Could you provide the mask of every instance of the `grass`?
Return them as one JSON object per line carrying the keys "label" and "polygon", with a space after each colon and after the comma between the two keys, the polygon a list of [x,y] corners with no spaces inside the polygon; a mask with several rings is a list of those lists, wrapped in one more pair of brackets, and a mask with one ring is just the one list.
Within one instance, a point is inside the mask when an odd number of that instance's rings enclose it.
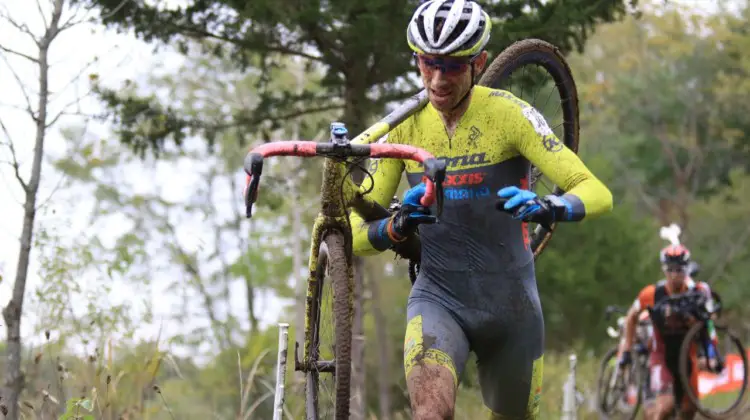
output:
{"label": "grass", "polygon": [[[183,361],[175,361],[155,343],[144,344],[135,349],[116,349],[109,345],[82,359],[65,356],[61,353],[62,343],[51,343],[26,357],[29,383],[22,400],[23,418],[31,420],[66,419],[96,420],[133,419],[165,420],[186,419],[233,419],[237,420],[270,419],[274,394],[275,369],[277,349],[267,342],[261,347],[257,341],[242,353],[234,350],[232,355],[221,355],[207,367],[196,368]],[[546,354],[540,419],[559,419],[561,415],[562,389],[568,375],[568,355]],[[597,419],[593,402],[599,360],[592,357],[580,357],[577,366],[577,387],[587,400],[578,410],[578,420]],[[483,419],[486,415],[479,388],[469,379],[459,390],[456,406],[456,420]],[[286,402],[284,410],[284,420],[302,418],[304,410],[304,385],[300,374],[293,372],[293,357],[291,352],[288,361]],[[391,413],[391,420],[412,418],[408,411]],[[366,419],[379,419],[378,406],[371,406]]]}

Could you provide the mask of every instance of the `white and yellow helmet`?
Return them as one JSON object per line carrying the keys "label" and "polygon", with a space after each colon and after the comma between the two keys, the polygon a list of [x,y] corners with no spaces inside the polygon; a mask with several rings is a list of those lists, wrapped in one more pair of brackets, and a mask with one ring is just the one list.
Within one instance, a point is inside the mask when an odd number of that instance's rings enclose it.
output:
{"label": "white and yellow helmet", "polygon": [[460,0],[429,0],[419,6],[412,17],[407,30],[407,40],[410,47],[415,53],[426,54],[456,56],[473,56],[482,51],[490,38],[491,22],[489,15],[474,1]]}

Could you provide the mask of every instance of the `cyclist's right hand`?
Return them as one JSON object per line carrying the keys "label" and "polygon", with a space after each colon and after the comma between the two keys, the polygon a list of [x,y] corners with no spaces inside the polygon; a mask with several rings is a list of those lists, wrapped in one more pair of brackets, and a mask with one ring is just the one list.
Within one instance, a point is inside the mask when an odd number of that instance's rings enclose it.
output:
{"label": "cyclist's right hand", "polygon": [[632,361],[631,354],[632,353],[628,350],[622,352],[619,358],[618,364],[622,367],[629,365]]}
{"label": "cyclist's right hand", "polygon": [[437,218],[430,214],[429,208],[420,204],[420,201],[426,190],[426,184],[420,183],[407,191],[404,196],[403,203],[398,211],[391,217],[391,224],[393,232],[399,239],[404,239],[415,232],[419,224],[431,224],[436,222]]}

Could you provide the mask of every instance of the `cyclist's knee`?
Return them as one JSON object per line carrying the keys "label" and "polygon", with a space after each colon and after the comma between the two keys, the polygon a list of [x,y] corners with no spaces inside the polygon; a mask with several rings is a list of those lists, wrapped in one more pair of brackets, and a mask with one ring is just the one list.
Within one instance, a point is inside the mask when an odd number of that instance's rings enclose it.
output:
{"label": "cyclist's knee", "polygon": [[697,409],[687,397],[685,397],[683,402],[680,408],[680,420],[691,420],[695,417]]}
{"label": "cyclist's knee", "polygon": [[538,412],[527,412],[524,416],[520,417],[509,417],[509,416],[497,413],[486,407],[485,407],[488,413],[486,418],[490,420],[506,420],[510,419],[525,420],[537,420],[539,417]]}
{"label": "cyclist's knee", "polygon": [[656,418],[661,420],[662,419],[668,419],[673,415],[675,407],[674,397],[671,395],[661,395],[657,397],[655,406]]}
{"label": "cyclist's knee", "polygon": [[409,390],[413,419],[418,420],[445,420],[453,418],[455,399],[455,388],[454,375],[449,368],[434,364],[419,364],[412,367],[407,376],[407,385]]}

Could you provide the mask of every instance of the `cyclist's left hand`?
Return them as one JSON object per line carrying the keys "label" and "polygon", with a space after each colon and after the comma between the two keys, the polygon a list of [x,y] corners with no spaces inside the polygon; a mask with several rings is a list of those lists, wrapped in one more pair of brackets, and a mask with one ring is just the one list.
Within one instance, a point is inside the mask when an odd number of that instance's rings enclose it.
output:
{"label": "cyclist's left hand", "polygon": [[512,213],[514,219],[543,224],[548,225],[554,221],[554,216],[551,210],[550,203],[544,198],[540,198],[534,192],[513,186],[509,186],[501,189],[497,192],[498,197],[508,199],[504,204],[503,209]]}
{"label": "cyclist's left hand", "polygon": [[425,183],[420,183],[407,191],[404,196],[403,203],[399,211],[392,216],[392,225],[394,233],[401,238],[411,235],[416,231],[418,225],[423,224],[432,224],[437,222],[437,218],[430,213],[429,207],[421,205],[420,201],[426,191],[426,187]]}

